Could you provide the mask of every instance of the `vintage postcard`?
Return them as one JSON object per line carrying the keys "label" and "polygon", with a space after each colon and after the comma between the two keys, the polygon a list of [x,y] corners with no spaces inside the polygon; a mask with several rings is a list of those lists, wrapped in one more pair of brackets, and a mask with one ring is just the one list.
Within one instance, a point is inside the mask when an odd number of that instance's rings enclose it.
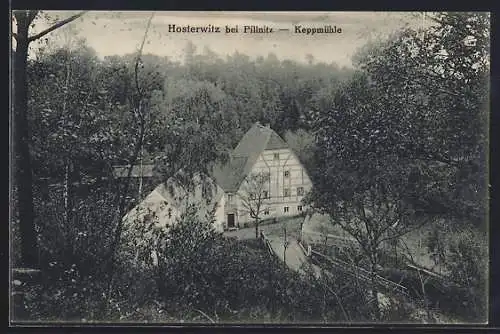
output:
{"label": "vintage postcard", "polygon": [[88,11],[81,12],[20,10],[12,12],[11,84],[10,225],[10,324],[56,323],[61,324],[288,324],[321,326],[355,324],[486,324],[488,320],[488,142],[490,59],[490,14],[485,12],[146,12]]}

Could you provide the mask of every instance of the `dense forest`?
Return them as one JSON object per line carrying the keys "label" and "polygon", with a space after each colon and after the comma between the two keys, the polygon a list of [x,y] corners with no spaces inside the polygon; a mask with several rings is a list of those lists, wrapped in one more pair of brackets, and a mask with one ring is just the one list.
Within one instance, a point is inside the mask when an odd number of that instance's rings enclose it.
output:
{"label": "dense forest", "polygon": [[[354,68],[344,68],[305,57],[303,62],[277,58],[273,53],[255,59],[239,53],[223,57],[210,49],[198,50],[193,43],[186,43],[183,62],[143,53],[100,58],[86,41],[68,31],[63,47],[48,46],[26,62],[28,142],[32,179],[33,224],[37,242],[36,266],[41,272],[41,284],[32,290],[27,304],[30,319],[86,321],[212,321],[280,322],[289,321],[410,321],[411,304],[400,304],[382,315],[369,301],[374,289],[353,286],[340,270],[336,280],[299,277],[260,252],[254,243],[244,244],[222,237],[189,211],[168,232],[145,228],[140,233],[152,233],[161,245],[156,250],[162,260],[154,266],[146,253],[134,255],[135,249],[123,249],[121,218],[148,190],[138,193],[132,181],[113,179],[113,166],[153,162],[158,176],[149,187],[183,170],[189,173],[209,173],[214,162],[223,161],[253,123],[268,124],[286,140],[312,176],[314,188],[306,200],[311,209],[330,215],[334,221],[358,240],[374,273],[381,265],[380,247],[389,230],[393,240],[424,223],[429,227],[428,250],[450,270],[450,278],[467,291],[457,294],[455,318],[482,322],[486,314],[487,258],[487,184],[489,65],[489,17],[480,13],[434,13],[434,24],[424,30],[406,28],[360,49],[353,60]],[[12,223],[13,265],[22,267],[23,218],[14,212]],[[13,195],[27,192],[14,184]]]}

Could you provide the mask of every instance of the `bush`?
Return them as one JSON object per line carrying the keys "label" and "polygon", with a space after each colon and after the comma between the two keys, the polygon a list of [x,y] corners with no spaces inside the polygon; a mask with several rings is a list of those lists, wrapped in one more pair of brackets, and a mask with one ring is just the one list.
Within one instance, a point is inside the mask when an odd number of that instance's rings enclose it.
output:
{"label": "bush", "polygon": [[446,264],[450,271],[450,278],[461,287],[456,291],[450,291],[450,293],[458,298],[451,304],[458,306],[457,314],[469,320],[482,322],[486,320],[487,313],[488,259],[487,237],[473,229],[464,229],[454,237],[449,246],[449,257]]}
{"label": "bush", "polygon": [[[271,256],[258,240],[249,240],[241,241],[225,238],[219,233],[215,232],[209,222],[211,218],[199,219],[196,207],[190,207],[173,226],[166,228],[156,225],[154,214],[149,222],[141,227],[148,229],[140,236],[146,236],[147,241],[140,244],[145,248],[139,251],[138,259],[144,259],[140,264],[145,270],[154,273],[159,295],[167,313],[195,314],[197,319],[207,321],[207,316],[218,321],[303,321],[346,320],[336,296],[329,294],[325,297],[325,289],[318,289],[319,283],[286,269],[280,260]],[[341,295],[339,299],[346,299],[350,305],[356,305],[362,297],[347,287],[332,281],[326,283],[334,289],[344,289],[344,294],[353,293],[348,297]],[[149,259],[152,252],[156,252],[157,264]]]}
{"label": "bush", "polygon": [[[215,231],[210,223],[213,218],[199,219],[196,207],[189,207],[176,223],[168,228],[159,224],[153,213],[143,224],[136,224],[125,229],[112,281],[105,271],[91,270],[84,265],[93,259],[97,263],[104,263],[107,232],[106,227],[102,227],[104,241],[99,238],[99,216],[108,217],[104,211],[106,202],[94,201],[90,197],[80,214],[75,215],[76,227],[86,227],[95,241],[95,245],[101,245],[102,249],[93,254],[83,249],[76,230],[57,223],[52,227],[56,234],[51,236],[48,226],[44,231],[44,265],[41,284],[29,293],[27,300],[32,320],[115,321],[207,321],[242,322],[308,322],[345,321],[349,318],[368,319],[363,292],[351,286],[349,279],[338,273],[339,280],[305,277],[284,267],[282,262],[268,253],[258,240],[239,241],[227,238]],[[67,254],[64,247],[72,237],[76,246]],[[44,218],[54,221],[55,217],[45,213]],[[325,286],[339,294],[329,293]]]}
{"label": "bush", "polygon": [[166,302],[178,301],[184,303],[185,307],[198,309],[211,314],[217,314],[222,317],[231,315],[234,310],[249,307],[259,306],[269,298],[269,287],[266,283],[267,273],[271,269],[264,253],[247,247],[235,241],[226,239],[220,234],[214,231],[211,225],[196,218],[196,208],[190,208],[175,225],[162,235],[158,242],[157,254],[158,258],[158,287],[161,295]]}
{"label": "bush", "polygon": [[57,190],[50,193],[47,198],[41,198],[35,197],[36,221],[39,233],[40,267],[48,273],[58,274],[61,268],[71,268],[74,264],[82,275],[98,274],[95,270],[102,269],[101,265],[107,258],[113,231],[116,221],[116,208],[113,196],[107,193],[103,195],[90,194],[82,199],[74,198],[73,210],[69,213],[68,221],[64,219],[64,206],[62,202],[62,196]]}
{"label": "bush", "polygon": [[63,211],[62,194],[55,189],[44,196],[35,196],[36,221],[39,232],[39,240],[41,279],[38,285],[31,287],[25,298],[26,304],[31,320],[81,321],[82,319],[93,320],[121,320],[131,316],[142,318],[134,311],[157,297],[156,286],[152,272],[138,270],[129,266],[127,262],[118,262],[114,269],[115,274],[112,283],[108,265],[110,246],[116,221],[116,208],[114,199],[111,193],[89,193],[83,198],[74,197],[73,209],[68,220],[63,219]]}

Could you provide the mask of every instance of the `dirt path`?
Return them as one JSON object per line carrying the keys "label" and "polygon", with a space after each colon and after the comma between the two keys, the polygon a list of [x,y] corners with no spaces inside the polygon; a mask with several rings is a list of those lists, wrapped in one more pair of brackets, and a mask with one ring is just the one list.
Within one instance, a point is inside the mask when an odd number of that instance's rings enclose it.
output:
{"label": "dirt path", "polygon": [[291,269],[297,271],[301,271],[304,263],[308,263],[307,258],[301,249],[297,241],[293,240],[290,241],[285,253],[284,244],[284,240],[279,238],[270,239],[271,246],[273,250],[280,260],[285,261],[286,265]]}
{"label": "dirt path", "polygon": [[273,237],[275,238],[269,238],[271,247],[278,258],[282,261],[291,269],[300,273],[306,273],[304,269],[306,266],[310,266],[318,278],[321,273],[321,269],[317,266],[309,262],[308,258],[304,253],[297,240],[294,239],[288,240],[288,245],[285,252],[284,242],[284,238]]}
{"label": "dirt path", "polygon": [[[319,276],[320,270],[318,266],[311,264],[299,245],[293,233],[293,226],[290,230],[292,236],[287,237],[289,244],[284,254],[284,237],[279,235],[280,230],[283,226],[280,224],[261,225],[260,229],[265,233],[271,244],[271,247],[276,255],[281,261],[285,261],[287,266],[292,270],[304,273],[303,268],[304,264],[311,265],[315,273]],[[245,228],[237,230],[223,232],[228,237],[235,237],[242,240],[255,238],[255,227]]]}
{"label": "dirt path", "polygon": [[244,228],[232,231],[226,231],[225,230],[224,235],[228,237],[235,237],[239,240],[243,240],[255,238],[255,229],[256,228],[252,227],[250,228]]}

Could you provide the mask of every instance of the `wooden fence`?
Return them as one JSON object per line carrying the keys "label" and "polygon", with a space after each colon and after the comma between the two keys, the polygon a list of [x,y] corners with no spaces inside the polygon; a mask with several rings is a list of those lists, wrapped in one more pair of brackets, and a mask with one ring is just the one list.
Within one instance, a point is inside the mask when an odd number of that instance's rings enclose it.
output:
{"label": "wooden fence", "polygon": [[356,240],[354,238],[350,237],[343,237],[338,235],[332,234],[327,234],[319,232],[303,230],[302,233],[305,234],[318,236],[322,238],[322,239],[326,237],[327,238],[329,239],[340,240],[347,242],[356,242]]}
{"label": "wooden fence", "polygon": [[298,243],[301,249],[304,253],[307,257],[308,256],[310,255],[308,251],[308,250],[305,249],[301,241],[298,241]]}
{"label": "wooden fence", "polygon": [[444,281],[446,280],[446,277],[442,275],[432,271],[428,269],[414,264],[409,263],[405,265],[408,267],[406,268],[419,272],[423,274],[439,280]]}
{"label": "wooden fence", "polygon": [[272,247],[268,238],[261,229],[260,234],[260,238],[263,243],[264,247],[266,247],[266,248],[270,254],[270,255],[274,256],[276,255],[272,248]]}
{"label": "wooden fence", "polygon": [[331,245],[357,245],[357,241],[353,238],[344,237],[332,234],[324,234],[319,232],[309,231],[302,231],[302,235],[304,239],[307,236],[313,236],[314,240],[309,243],[313,244],[316,243],[320,244],[324,244],[326,239],[326,244],[330,246]]}
{"label": "wooden fence", "polygon": [[[358,242],[353,239],[330,234],[323,234],[318,232],[308,231],[304,231],[303,234],[307,235],[311,235],[319,237],[312,241],[303,240],[300,242],[305,245],[301,245],[305,253],[308,254],[304,246],[325,245],[325,240],[327,241],[326,246],[342,247],[348,245],[352,245],[356,246]],[[417,264],[407,262],[405,265],[407,269],[420,272],[420,273],[442,281],[446,281],[446,277],[442,275],[421,266],[415,265]]]}
{"label": "wooden fence", "polygon": [[[372,274],[368,271],[362,268],[338,259],[335,259],[312,249],[310,244],[307,251],[300,241],[299,244],[306,255],[310,255],[310,259],[318,263],[327,263],[332,266],[341,270],[354,277],[358,278],[363,281],[371,283],[372,279]],[[378,286],[385,290],[395,291],[409,297],[409,293],[407,288],[401,285],[387,279],[379,275],[375,275],[375,279],[374,280]]]}

